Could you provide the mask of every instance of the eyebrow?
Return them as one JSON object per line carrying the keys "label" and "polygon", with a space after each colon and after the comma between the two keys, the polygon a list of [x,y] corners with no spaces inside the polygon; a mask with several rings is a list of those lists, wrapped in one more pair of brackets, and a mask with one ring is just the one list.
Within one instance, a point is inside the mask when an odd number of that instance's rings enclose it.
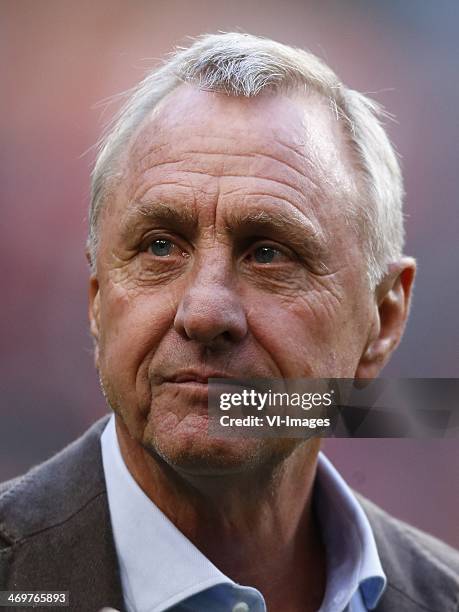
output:
{"label": "eyebrow", "polygon": [[179,208],[173,205],[164,202],[156,201],[134,202],[129,205],[127,214],[122,222],[121,233],[123,238],[128,238],[134,235],[148,224],[163,225],[169,228],[179,231],[192,230],[196,230],[197,226],[197,219],[192,207],[182,203]]}
{"label": "eyebrow", "polygon": [[321,228],[316,226],[292,206],[288,213],[280,210],[258,211],[241,211],[236,209],[230,212],[226,229],[231,233],[238,231],[245,233],[251,233],[256,232],[274,239],[284,240],[301,252],[317,260],[323,260],[328,252],[327,246],[328,242]]}

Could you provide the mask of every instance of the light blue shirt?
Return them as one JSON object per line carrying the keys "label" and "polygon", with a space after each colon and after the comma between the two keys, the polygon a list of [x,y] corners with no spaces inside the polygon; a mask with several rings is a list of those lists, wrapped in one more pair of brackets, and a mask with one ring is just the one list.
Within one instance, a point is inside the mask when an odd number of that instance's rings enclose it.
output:
{"label": "light blue shirt", "polygon": [[[128,612],[160,612],[166,610],[177,612],[266,612],[266,605],[261,593],[254,588],[237,584],[225,575],[204,556],[174,525],[146,495],[137,484],[126,467],[119,448],[113,415],[101,436],[102,455],[113,534],[119,563],[124,600]],[[367,518],[351,490],[327,458],[319,452],[314,494],[314,501],[327,556],[327,578],[325,594],[319,612],[365,612],[375,607],[386,585],[386,578],[381,566],[373,534]]]}

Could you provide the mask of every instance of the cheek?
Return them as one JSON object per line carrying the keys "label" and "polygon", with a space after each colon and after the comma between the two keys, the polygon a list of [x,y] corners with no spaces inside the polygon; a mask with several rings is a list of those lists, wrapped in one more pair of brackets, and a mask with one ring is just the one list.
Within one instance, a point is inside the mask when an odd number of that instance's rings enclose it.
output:
{"label": "cheek", "polygon": [[311,290],[306,293],[290,297],[271,296],[250,310],[250,328],[255,338],[271,356],[282,376],[287,378],[316,377],[344,377],[352,375],[355,359],[353,324],[350,309],[345,307],[344,300],[325,290]]}
{"label": "cheek", "polygon": [[112,389],[119,403],[130,405],[134,402],[142,404],[148,399],[149,393],[148,368],[152,357],[163,337],[173,324],[175,309],[166,291],[148,294],[140,290],[127,290],[113,284],[101,293],[100,373],[105,387]]}

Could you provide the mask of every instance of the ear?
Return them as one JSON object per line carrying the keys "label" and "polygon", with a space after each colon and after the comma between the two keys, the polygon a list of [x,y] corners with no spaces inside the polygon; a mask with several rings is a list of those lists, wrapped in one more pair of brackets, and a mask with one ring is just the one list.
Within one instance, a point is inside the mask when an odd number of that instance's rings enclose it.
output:
{"label": "ear", "polygon": [[384,278],[375,290],[374,319],[370,330],[369,337],[355,373],[355,378],[375,378],[387,362],[400,341],[404,331],[409,312],[413,285],[416,269],[416,263],[413,258],[405,257],[399,261],[391,264]]}
{"label": "ear", "polygon": [[89,280],[89,311],[90,331],[94,341],[94,360],[96,369],[99,369],[99,340],[100,318],[100,297],[98,277],[93,273]]}

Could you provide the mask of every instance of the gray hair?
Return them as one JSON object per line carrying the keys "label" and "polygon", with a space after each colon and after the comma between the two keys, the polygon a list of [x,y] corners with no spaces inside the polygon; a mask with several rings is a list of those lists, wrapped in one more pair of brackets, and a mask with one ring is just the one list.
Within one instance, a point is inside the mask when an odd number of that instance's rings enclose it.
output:
{"label": "gray hair", "polygon": [[337,118],[341,120],[361,176],[364,193],[360,194],[359,223],[368,265],[369,284],[373,287],[382,279],[389,263],[401,255],[404,239],[402,206],[404,193],[401,173],[396,154],[380,122],[383,112],[379,105],[364,95],[343,85],[333,71],[313,54],[266,39],[239,33],[223,33],[198,37],[189,48],[178,48],[159,69],[152,71],[131,91],[127,102],[112,122],[99,144],[99,150],[92,176],[92,189],[89,219],[88,253],[94,270],[96,261],[98,237],[98,220],[110,180],[116,177],[118,160],[134,132],[150,112],[164,97],[183,83],[191,83],[204,90],[222,92],[231,96],[255,97],[264,90],[279,91],[290,89],[310,88],[327,98]]}

